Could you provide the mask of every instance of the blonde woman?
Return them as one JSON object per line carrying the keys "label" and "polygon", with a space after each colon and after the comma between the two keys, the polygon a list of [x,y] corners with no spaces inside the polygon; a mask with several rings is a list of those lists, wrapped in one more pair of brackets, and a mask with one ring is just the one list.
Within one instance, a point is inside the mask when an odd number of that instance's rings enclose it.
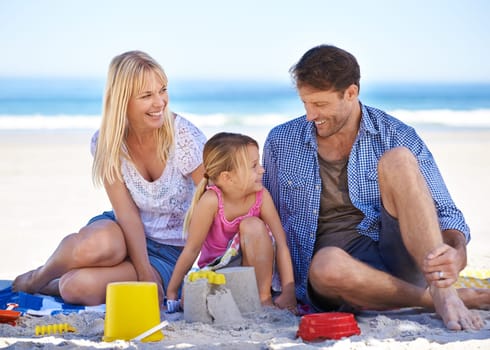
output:
{"label": "blonde woman", "polygon": [[104,186],[114,210],[93,218],[78,232],[65,237],[52,255],[43,266],[18,276],[13,283],[13,289],[19,291],[60,295],[66,302],[87,305],[105,303],[106,284],[117,281],[155,281],[162,297],[184,243],[181,232],[185,214],[190,204],[195,186],[203,177],[202,152],[205,141],[205,135],[187,120],[171,111],[168,105],[167,78],[161,66],[145,52],[131,51],[117,56],[111,62],[108,73],[101,126],[92,138],[93,166],[93,178],[95,183]]}
{"label": "blonde woman", "polygon": [[[269,193],[262,185],[263,168],[260,164],[258,143],[246,135],[231,133],[218,133],[208,140],[204,148],[203,161],[205,171],[204,178],[197,188],[184,225],[184,231],[189,235],[182,254],[179,258],[167,289],[167,297],[168,305],[172,305],[177,300],[178,292],[184,277],[199,255],[198,267],[215,269],[225,266],[241,265],[254,267],[258,286],[259,295],[262,305],[276,305],[282,308],[288,308],[294,311],[296,307],[293,270],[285,235],[280,219]],[[274,266],[276,262],[281,284],[281,293],[273,301],[271,291]]]}

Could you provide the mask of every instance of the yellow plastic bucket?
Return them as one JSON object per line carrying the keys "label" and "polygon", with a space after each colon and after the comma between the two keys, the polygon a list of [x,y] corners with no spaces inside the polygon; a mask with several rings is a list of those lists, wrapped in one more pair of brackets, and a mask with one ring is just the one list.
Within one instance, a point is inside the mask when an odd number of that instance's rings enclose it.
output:
{"label": "yellow plastic bucket", "polygon": [[[131,340],[146,331],[160,323],[160,310],[158,300],[158,292],[156,283],[150,282],[116,282],[108,284],[106,291],[106,311],[104,325],[104,335],[103,340],[107,342],[118,340]],[[158,341],[164,338],[163,334],[160,330],[142,339],[143,342]]]}

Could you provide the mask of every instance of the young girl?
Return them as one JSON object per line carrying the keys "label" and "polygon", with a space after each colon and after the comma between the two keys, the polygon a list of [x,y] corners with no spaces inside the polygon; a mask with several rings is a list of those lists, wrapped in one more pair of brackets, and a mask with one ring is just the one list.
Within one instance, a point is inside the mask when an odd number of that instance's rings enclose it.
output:
{"label": "young girl", "polygon": [[[167,300],[176,300],[182,281],[200,253],[198,264],[200,268],[208,267],[215,269],[224,265],[233,265],[254,266],[261,305],[276,305],[282,308],[296,309],[296,302],[292,264],[283,228],[269,192],[262,186],[262,176],[265,169],[260,165],[258,143],[253,139],[245,135],[230,133],[218,133],[208,140],[203,151],[204,178],[198,185],[184,223],[184,232],[189,234],[182,253],[177,262],[167,289]],[[275,254],[277,258],[277,268],[281,281],[281,294],[272,301],[271,291]],[[230,257],[227,252],[233,251],[242,253]]]}

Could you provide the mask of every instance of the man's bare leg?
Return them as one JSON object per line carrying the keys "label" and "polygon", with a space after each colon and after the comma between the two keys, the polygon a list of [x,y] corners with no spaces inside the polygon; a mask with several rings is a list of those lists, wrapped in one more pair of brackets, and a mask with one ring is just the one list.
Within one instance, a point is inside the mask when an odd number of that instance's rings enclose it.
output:
{"label": "man's bare leg", "polygon": [[[430,252],[444,244],[433,200],[427,185],[419,169],[417,161],[408,149],[400,147],[389,151],[381,158],[378,170],[379,182],[383,205],[389,214],[398,219],[403,240],[406,247],[418,265],[421,269],[425,259]],[[432,283],[429,288],[436,313],[441,316],[446,326],[451,330],[470,329],[479,329],[483,322],[478,314],[469,310],[464,304],[453,286],[442,288],[436,286]]]}
{"label": "man's bare leg", "polygon": [[314,290],[326,298],[339,304],[345,303],[362,308],[380,310],[409,306],[432,307],[431,297],[423,288],[410,284],[382,271],[373,268],[351,256],[341,248],[333,247],[324,247],[314,255],[309,272],[309,280]]}
{"label": "man's bare leg", "polygon": [[[340,248],[326,247],[317,252],[313,258],[310,268],[309,279],[314,290],[332,302],[345,303],[366,308],[381,310],[396,307],[422,307],[435,310],[442,318],[445,325],[450,329],[478,329],[483,326],[483,322],[477,313],[471,311],[466,307],[479,308],[487,308],[490,304],[490,290],[464,289],[457,290],[453,287],[439,288],[433,287],[424,289],[408,283],[386,273],[375,269],[355,259]],[[421,266],[426,255],[443,242],[433,204],[425,182],[419,171],[415,158],[405,149],[397,149],[393,152],[389,152],[383,161],[379,174],[381,190],[383,194],[383,204],[388,212],[399,220],[404,242],[417,263]]]}
{"label": "man's bare leg", "polygon": [[[354,258],[340,248],[334,247],[325,247],[315,254],[310,267],[309,280],[314,290],[326,298],[339,304],[345,303],[362,308],[377,310],[383,310],[402,307],[422,307],[434,311],[434,302],[431,294],[427,288],[418,287],[379,270],[373,268]],[[471,289],[465,288],[458,291],[461,300],[467,305],[480,308],[488,308],[490,304],[490,289]],[[474,321],[476,329],[483,327],[483,322],[478,318]]]}

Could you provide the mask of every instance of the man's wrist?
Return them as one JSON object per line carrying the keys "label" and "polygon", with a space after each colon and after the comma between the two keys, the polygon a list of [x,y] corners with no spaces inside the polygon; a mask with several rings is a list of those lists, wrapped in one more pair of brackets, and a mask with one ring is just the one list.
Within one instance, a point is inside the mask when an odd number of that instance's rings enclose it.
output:
{"label": "man's wrist", "polygon": [[444,243],[445,243],[452,247],[456,249],[462,249],[466,250],[466,238],[464,234],[460,231],[452,229],[447,230],[443,231],[442,235]]}

